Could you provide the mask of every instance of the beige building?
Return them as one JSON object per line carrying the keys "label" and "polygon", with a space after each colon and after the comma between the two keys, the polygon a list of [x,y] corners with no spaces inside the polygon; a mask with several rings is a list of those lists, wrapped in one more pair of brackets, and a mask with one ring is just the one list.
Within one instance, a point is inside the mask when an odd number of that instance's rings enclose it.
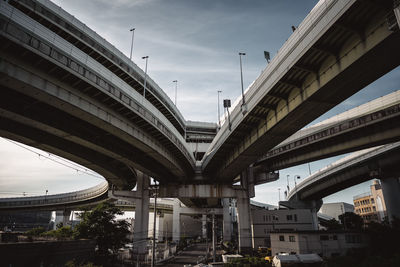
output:
{"label": "beige building", "polygon": [[291,232],[288,231],[284,232],[278,232],[270,233],[271,239],[271,247],[272,255],[276,255],[278,253],[283,253],[302,254],[315,253],[323,257],[331,257],[345,255],[349,249],[365,247],[368,243],[367,237],[360,233],[339,231],[301,231]]}
{"label": "beige building", "polygon": [[304,209],[290,210],[286,209],[276,210],[270,210],[262,208],[252,207],[251,214],[252,212],[252,220],[253,248],[257,249],[259,247],[270,247],[271,242],[270,239],[270,233],[274,231],[285,231],[308,230],[312,230],[313,228],[311,211],[308,209]]}
{"label": "beige building", "polygon": [[374,180],[372,185],[370,187],[370,192],[358,195],[353,198],[355,213],[359,215],[363,218],[365,223],[368,223],[373,221],[378,222],[382,222],[385,218],[387,216],[386,207],[382,190],[382,186],[378,180]]}

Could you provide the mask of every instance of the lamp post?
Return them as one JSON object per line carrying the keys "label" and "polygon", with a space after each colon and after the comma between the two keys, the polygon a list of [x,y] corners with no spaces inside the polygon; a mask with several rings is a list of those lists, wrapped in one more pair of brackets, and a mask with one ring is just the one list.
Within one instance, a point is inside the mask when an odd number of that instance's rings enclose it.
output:
{"label": "lamp post", "polygon": [[219,90],[217,91],[218,99],[218,120],[219,128],[221,128],[220,115],[220,97],[219,99],[220,93],[223,91]]}
{"label": "lamp post", "polygon": [[279,207],[279,202],[281,201],[280,192],[281,188],[278,188],[279,200],[278,205]]}
{"label": "lamp post", "polygon": [[177,104],[177,85],[178,81],[176,80],[174,80],[173,83],[175,83],[175,107]]}
{"label": "lamp post", "polygon": [[245,100],[243,84],[243,80],[242,65],[242,56],[246,55],[246,53],[240,52],[239,51],[240,65],[241,82],[242,98],[242,111],[244,114],[247,110],[246,111]]}
{"label": "lamp post", "polygon": [[132,60],[132,53],[133,49],[134,35],[135,28],[131,28],[130,30],[132,33],[131,45],[130,54],[130,60]]}
{"label": "lamp post", "polygon": [[145,56],[141,58],[146,60],[145,68],[145,72],[144,85],[143,97],[145,98],[146,93],[146,89],[147,75],[147,68],[148,60],[148,56]]}

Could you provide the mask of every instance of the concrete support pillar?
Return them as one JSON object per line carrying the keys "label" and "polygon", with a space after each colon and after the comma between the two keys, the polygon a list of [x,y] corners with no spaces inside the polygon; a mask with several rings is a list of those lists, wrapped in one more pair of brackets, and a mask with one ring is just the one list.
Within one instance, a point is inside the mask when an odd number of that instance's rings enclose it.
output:
{"label": "concrete support pillar", "polygon": [[162,241],[166,238],[164,231],[164,218],[163,214],[158,214],[156,218],[156,237],[160,243]]}
{"label": "concrete support pillar", "polygon": [[318,230],[319,228],[318,217],[317,213],[318,213],[319,208],[316,202],[317,201],[313,201],[313,204],[311,210],[312,222],[313,230]]}
{"label": "concrete support pillar", "polygon": [[180,201],[176,199],[174,202],[173,209],[173,219],[172,240],[179,243],[180,239]]}
{"label": "concrete support pillar", "polygon": [[137,170],[137,196],[140,196],[134,201],[136,202],[135,219],[134,231],[133,238],[134,250],[139,254],[143,254],[147,253],[146,248],[146,240],[148,236],[149,212],[149,179],[148,175],[144,174]]}
{"label": "concrete support pillar", "polygon": [[251,222],[250,199],[248,198],[238,198],[237,201],[238,217],[238,221],[239,243],[239,252],[242,253],[252,250],[252,239]]}
{"label": "concrete support pillar", "polygon": [[67,226],[70,218],[71,212],[71,210],[63,210],[59,211],[56,211],[55,221],[54,222],[53,229],[55,230],[58,224],[61,223],[64,225],[62,226]]}
{"label": "concrete support pillar", "polygon": [[202,237],[203,239],[207,238],[207,216],[206,214],[202,214]]}
{"label": "concrete support pillar", "polygon": [[397,178],[387,178],[381,180],[383,194],[386,207],[387,214],[389,221],[393,221],[393,216],[400,219],[400,186],[399,179]]}
{"label": "concrete support pillar", "polygon": [[223,214],[223,241],[231,241],[232,229],[232,218],[230,212],[230,203],[228,198],[224,198],[223,200],[222,198]]}
{"label": "concrete support pillar", "polygon": [[398,5],[398,6],[394,8],[394,12],[396,17],[398,26],[400,27],[400,5]]}

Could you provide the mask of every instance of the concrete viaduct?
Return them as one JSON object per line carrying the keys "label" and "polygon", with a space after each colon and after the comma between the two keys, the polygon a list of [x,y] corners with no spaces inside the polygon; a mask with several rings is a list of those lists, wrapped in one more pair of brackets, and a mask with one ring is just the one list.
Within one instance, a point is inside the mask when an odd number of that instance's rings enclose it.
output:
{"label": "concrete viaduct", "polygon": [[[192,149],[195,138],[188,138],[189,128],[194,134],[207,133],[210,137],[216,133],[217,125],[186,122],[172,102],[149,76],[146,89],[144,72],[113,46],[70,14],[46,0],[0,1],[0,86],[2,93],[0,100],[0,135],[45,150],[76,162],[99,173],[120,190],[130,190],[137,184],[138,190],[134,194],[138,214],[148,214],[149,175],[160,182],[160,195],[164,197],[178,197],[186,203],[197,206],[209,206],[218,202],[220,198],[237,198],[239,217],[239,244],[241,249],[250,248],[249,198],[254,196],[255,177],[268,175],[255,175],[247,168],[267,152],[328,110],[400,64],[400,30],[399,7],[394,7],[391,0],[380,1],[379,5],[372,1],[325,0],[318,3],[290,37],[263,72],[246,91],[244,103],[239,100],[232,109],[231,123],[225,122],[201,158],[201,153]],[[239,175],[242,181],[240,187],[233,187],[232,183]],[[146,224],[144,219],[139,229]]]}

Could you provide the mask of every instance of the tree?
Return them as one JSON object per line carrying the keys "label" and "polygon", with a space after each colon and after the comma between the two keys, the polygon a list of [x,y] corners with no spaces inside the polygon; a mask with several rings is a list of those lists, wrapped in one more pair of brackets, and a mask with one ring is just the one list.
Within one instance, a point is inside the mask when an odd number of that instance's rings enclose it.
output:
{"label": "tree", "polygon": [[75,228],[75,238],[95,239],[98,247],[98,253],[101,255],[107,255],[111,252],[114,254],[129,241],[127,237],[129,233],[129,224],[125,221],[117,221],[115,217],[117,215],[123,215],[122,211],[114,205],[108,202],[104,202],[95,207],[92,211],[84,211],[80,216],[82,220]]}
{"label": "tree", "polygon": [[352,212],[345,212],[344,214],[340,215],[339,214],[339,219],[344,226],[346,230],[357,230],[361,231],[363,229],[363,225],[364,223],[362,217]]}

